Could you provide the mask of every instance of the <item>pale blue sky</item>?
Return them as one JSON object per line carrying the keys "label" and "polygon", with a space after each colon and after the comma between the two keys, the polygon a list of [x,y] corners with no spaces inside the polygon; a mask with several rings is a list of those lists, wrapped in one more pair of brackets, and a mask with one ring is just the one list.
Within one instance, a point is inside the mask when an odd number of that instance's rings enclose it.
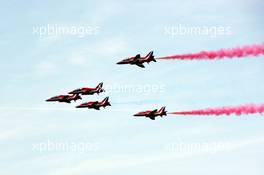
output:
{"label": "pale blue sky", "polygon": [[[262,175],[264,171],[262,164],[264,154],[263,150],[264,142],[263,128],[264,120],[262,115],[219,117],[185,117],[169,116],[152,121],[144,118],[133,118],[133,114],[138,111],[166,106],[168,111],[195,109],[218,106],[235,105],[249,103],[263,103],[264,95],[263,69],[264,65],[263,57],[215,61],[161,61],[147,65],[145,70],[134,66],[122,66],[114,64],[121,59],[138,53],[145,54],[153,49],[156,56],[164,56],[180,53],[196,52],[204,49],[212,50],[250,44],[263,43],[263,13],[264,3],[260,0],[219,0],[198,2],[187,0],[183,2],[178,0],[170,1],[88,1],[80,0],[68,2],[60,1],[1,1],[0,12],[1,25],[0,30],[1,61],[0,68],[1,93],[0,108],[0,175],[28,175],[32,174],[47,175],[127,174],[128,175],[140,174],[193,175],[203,175],[207,174],[222,175],[238,174],[243,175]],[[81,101],[71,104],[46,103],[44,99],[84,86],[94,86],[103,81],[106,86],[121,85],[159,85],[164,87],[163,91],[156,93],[107,92],[99,95],[86,97]],[[100,26],[98,35],[79,38],[75,36],[39,37],[32,32],[34,27],[48,24],[83,26]],[[164,26],[176,26],[180,24],[190,26],[216,26],[231,27],[232,34],[212,38],[208,36],[177,36],[173,38],[164,34]],[[96,145],[96,150],[83,153],[63,150],[38,152],[32,147],[47,141],[59,143],[73,142],[77,144],[87,142]],[[210,144],[215,142],[228,145],[215,153],[198,149],[191,152],[175,151],[169,146],[182,144],[186,150],[188,145],[206,143]],[[87,110],[74,110],[74,106],[90,100],[100,100],[109,95],[112,106],[101,111]],[[212,146],[208,150],[216,148]]]}

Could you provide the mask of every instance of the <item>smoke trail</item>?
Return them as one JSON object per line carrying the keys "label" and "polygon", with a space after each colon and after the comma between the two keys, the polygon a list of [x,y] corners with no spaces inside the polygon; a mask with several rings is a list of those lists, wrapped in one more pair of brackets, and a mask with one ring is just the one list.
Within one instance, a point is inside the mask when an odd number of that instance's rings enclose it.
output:
{"label": "smoke trail", "polygon": [[239,116],[243,114],[249,114],[264,113],[264,104],[257,105],[253,104],[248,105],[234,106],[229,107],[211,108],[206,109],[202,110],[195,110],[189,111],[175,112],[169,113],[171,114],[182,115],[213,115],[217,116],[222,115],[231,115],[233,114]]}
{"label": "smoke trail", "polygon": [[202,51],[197,53],[185,54],[176,55],[164,57],[157,58],[157,59],[166,60],[176,59],[183,60],[195,60],[193,59],[200,60],[213,60],[217,59],[230,58],[237,57],[239,58],[247,56],[257,56],[262,54],[263,56],[264,52],[264,42],[263,44],[246,46],[228,49],[222,49],[215,51]]}

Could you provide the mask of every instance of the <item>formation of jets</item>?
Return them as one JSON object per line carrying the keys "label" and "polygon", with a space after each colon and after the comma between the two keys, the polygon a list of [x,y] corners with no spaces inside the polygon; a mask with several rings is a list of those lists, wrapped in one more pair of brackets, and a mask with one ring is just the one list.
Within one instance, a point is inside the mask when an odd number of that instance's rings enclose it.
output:
{"label": "formation of jets", "polygon": [[[71,103],[71,101],[83,100],[82,99],[81,95],[90,95],[99,94],[106,91],[103,88],[103,83],[99,83],[96,87],[93,88],[89,87],[85,87],[79,88],[69,92],[67,95],[60,95],[50,98],[45,101],[50,102],[58,102]],[[154,59],[153,51],[151,51],[145,56],[141,57],[141,56],[142,55],[138,54],[136,56],[125,59],[121,61],[117,62],[117,64],[126,64],[135,65],[142,68],[145,68],[144,63],[156,62],[155,57]],[[157,109],[144,111],[134,114],[135,117],[144,117],[149,118],[154,121],[156,117],[162,117],[167,115],[167,111],[165,111],[165,107],[161,107],[163,108]],[[79,104],[81,105],[76,106],[76,108],[85,108],[98,110],[102,107],[104,108],[111,105],[109,101],[109,97],[107,97],[101,101],[90,101],[85,103]]]}
{"label": "formation of jets", "polygon": [[[106,91],[103,88],[103,83],[99,83],[95,88],[85,87],[74,90],[68,93],[68,95],[60,95],[53,97],[50,98],[45,101],[50,102],[58,102],[71,103],[71,101],[83,100],[82,99],[81,95],[88,95],[99,94]],[[107,97],[101,101],[90,101],[85,103],[79,104],[81,105],[76,106],[76,108],[85,108],[98,110],[102,107],[104,108],[111,105],[109,101],[109,97]],[[167,115],[167,111],[165,111],[165,107],[163,107],[158,110],[159,109],[145,111],[134,114],[135,117],[146,117],[152,119],[150,120],[155,120],[155,118],[159,116],[162,117]]]}
{"label": "formation of jets", "polygon": [[[50,98],[45,101],[50,102],[58,102],[71,103],[71,101],[75,101],[75,102],[82,99],[81,95],[88,95],[99,94],[106,91],[103,88],[103,83],[99,83],[95,88],[85,87],[74,90],[68,93],[70,95],[61,95]],[[97,110],[100,110],[100,106],[101,107],[111,106],[109,101],[109,97],[107,97],[102,101],[101,102],[95,101],[84,103],[78,106],[75,107],[77,108],[93,108]]]}
{"label": "formation of jets", "polygon": [[143,64],[144,62],[145,64],[145,62],[149,64],[151,61],[156,62],[155,57],[154,59],[153,51],[149,52],[145,57],[141,57],[140,54],[137,54],[136,56],[124,59],[124,60],[117,62],[117,64],[127,64],[136,65],[142,68],[146,68],[145,67]]}

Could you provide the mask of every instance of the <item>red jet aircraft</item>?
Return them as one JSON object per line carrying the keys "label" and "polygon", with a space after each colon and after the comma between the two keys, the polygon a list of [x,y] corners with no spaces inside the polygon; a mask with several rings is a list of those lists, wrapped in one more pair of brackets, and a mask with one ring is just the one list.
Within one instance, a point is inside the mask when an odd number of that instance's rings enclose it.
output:
{"label": "red jet aircraft", "polygon": [[160,108],[162,109],[156,110],[158,109],[152,110],[151,110],[140,112],[134,115],[134,116],[141,117],[146,117],[152,119],[150,120],[155,120],[155,117],[159,117],[158,116],[162,117],[164,115],[166,116],[167,115],[167,111],[165,111],[165,107]]}
{"label": "red jet aircraft", "polygon": [[50,98],[45,101],[50,102],[56,102],[54,101],[60,102],[71,103],[71,101],[76,101],[80,99],[82,99],[80,95],[76,94],[72,94],[74,95],[61,95]]}
{"label": "red jet aircraft", "polygon": [[104,90],[102,87],[103,87],[103,83],[100,83],[96,88],[92,88],[86,87],[80,88],[73,91],[69,92],[69,94],[75,94],[88,95],[92,95],[96,93],[98,94],[105,91]]}
{"label": "red jet aircraft", "polygon": [[107,106],[111,106],[110,102],[108,101],[109,97],[107,97],[102,101],[101,102],[95,101],[84,103],[78,106],[75,107],[78,108],[92,108],[98,110],[100,110],[100,107],[104,107],[105,108]]}
{"label": "red jet aircraft", "polygon": [[146,57],[141,57],[140,54],[138,54],[134,57],[131,57],[123,60],[117,63],[118,64],[127,64],[136,65],[142,68],[144,68],[146,67],[142,64],[146,62],[148,63],[152,61],[156,62],[155,57],[154,59],[153,51],[152,51],[145,56]]}

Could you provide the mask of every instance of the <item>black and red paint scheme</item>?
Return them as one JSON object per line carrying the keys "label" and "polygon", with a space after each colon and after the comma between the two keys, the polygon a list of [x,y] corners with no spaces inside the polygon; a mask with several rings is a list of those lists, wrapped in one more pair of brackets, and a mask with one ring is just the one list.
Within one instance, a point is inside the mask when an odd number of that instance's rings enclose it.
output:
{"label": "black and red paint scheme", "polygon": [[105,108],[107,106],[111,106],[110,102],[108,101],[109,99],[109,97],[106,97],[105,99],[100,102],[98,101],[93,101],[81,104],[81,105],[76,106],[76,108],[88,108],[98,110],[100,110],[100,106],[101,107]]}
{"label": "black and red paint scheme", "polygon": [[75,94],[71,95],[61,95],[53,97],[50,98],[45,101],[50,102],[60,102],[71,103],[71,101],[75,101],[76,102],[77,100],[81,100],[82,99],[80,95],[78,94]]}
{"label": "black and red paint scheme", "polygon": [[103,87],[103,83],[99,83],[95,88],[85,87],[74,90],[70,92],[69,93],[69,94],[73,94],[86,95],[92,95],[97,93],[97,94],[101,93],[105,91],[102,87]]}
{"label": "black and red paint scheme", "polygon": [[134,114],[135,117],[146,117],[152,119],[150,120],[155,120],[156,117],[161,116],[159,117],[165,116],[167,115],[167,111],[165,111],[165,107],[160,108],[158,111],[158,109],[145,111],[137,113],[138,114]]}
{"label": "black and red paint scheme", "polygon": [[146,67],[142,64],[146,62],[146,63],[150,63],[151,61],[156,62],[155,57],[154,59],[153,51],[149,52],[145,57],[141,57],[140,54],[137,54],[136,56],[124,59],[124,60],[117,62],[117,64],[127,64],[136,65],[142,68],[144,68]]}

